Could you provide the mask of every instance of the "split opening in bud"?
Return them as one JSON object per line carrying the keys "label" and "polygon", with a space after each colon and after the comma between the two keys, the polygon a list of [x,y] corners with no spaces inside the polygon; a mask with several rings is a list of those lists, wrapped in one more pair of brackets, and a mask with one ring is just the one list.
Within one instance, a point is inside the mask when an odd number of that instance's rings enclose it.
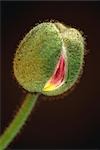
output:
{"label": "split opening in bud", "polygon": [[56,89],[60,87],[64,82],[66,71],[66,66],[64,54],[61,54],[61,55],[58,62],[56,66],[53,74],[49,80],[48,80],[43,89],[43,91],[51,91]]}

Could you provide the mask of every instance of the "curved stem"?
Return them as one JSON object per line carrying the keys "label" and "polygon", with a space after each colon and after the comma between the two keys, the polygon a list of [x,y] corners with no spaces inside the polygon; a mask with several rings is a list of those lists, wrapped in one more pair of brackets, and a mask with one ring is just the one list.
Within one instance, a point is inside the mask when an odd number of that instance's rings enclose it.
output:
{"label": "curved stem", "polygon": [[24,124],[31,112],[33,107],[34,107],[37,99],[39,95],[40,94],[27,94],[27,95],[20,109],[19,110],[19,111],[14,118],[11,123],[4,132],[1,136],[0,139],[0,150],[4,150],[9,145],[20,130]]}

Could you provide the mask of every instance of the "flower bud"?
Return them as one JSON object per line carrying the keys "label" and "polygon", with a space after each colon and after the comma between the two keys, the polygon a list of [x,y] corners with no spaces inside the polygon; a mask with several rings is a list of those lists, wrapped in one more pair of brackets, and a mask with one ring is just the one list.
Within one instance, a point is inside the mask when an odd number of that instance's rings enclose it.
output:
{"label": "flower bud", "polygon": [[13,64],[14,72],[14,74],[19,84],[25,89],[30,92],[39,92],[45,95],[47,95],[52,96],[61,94],[69,90],[76,82],[80,74],[82,67],[84,56],[84,39],[79,31],[73,28],[69,27],[66,26],[58,22],[46,22],[37,25],[26,35],[19,45],[19,46],[16,51]]}

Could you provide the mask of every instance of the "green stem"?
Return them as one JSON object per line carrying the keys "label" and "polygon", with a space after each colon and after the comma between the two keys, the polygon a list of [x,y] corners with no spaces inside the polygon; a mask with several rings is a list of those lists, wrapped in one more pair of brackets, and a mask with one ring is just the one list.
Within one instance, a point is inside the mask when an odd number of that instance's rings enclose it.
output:
{"label": "green stem", "polygon": [[27,95],[24,102],[23,103],[19,111],[16,115],[11,123],[4,132],[1,136],[0,139],[0,150],[4,150],[9,145],[20,130],[24,124],[30,114],[32,110],[35,105],[36,102],[39,95],[40,94],[27,94]]}

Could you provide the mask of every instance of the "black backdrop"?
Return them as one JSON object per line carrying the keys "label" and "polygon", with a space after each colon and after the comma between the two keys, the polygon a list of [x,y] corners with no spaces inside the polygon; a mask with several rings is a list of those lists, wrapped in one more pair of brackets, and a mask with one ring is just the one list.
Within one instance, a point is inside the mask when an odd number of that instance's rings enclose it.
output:
{"label": "black backdrop", "polygon": [[1,133],[12,119],[19,107],[23,100],[23,90],[18,86],[13,78],[12,71],[12,63],[14,54],[17,47],[20,41],[24,36],[36,23],[45,21],[53,19],[61,21],[67,24],[77,28],[83,31],[86,38],[86,48],[89,52],[85,58],[85,62],[84,71],[80,82],[73,92],[67,96],[61,99],[61,97],[57,100],[52,100],[52,99],[48,101],[48,97],[45,98],[41,95],[32,113],[27,122],[23,128],[20,133],[9,146],[9,148],[14,149],[20,149],[49,148],[100,148],[100,133],[99,135],[100,127],[100,2],[54,2],[50,2],[2,2],[1,23],[2,40],[1,55],[2,60],[1,85],[2,102],[1,117],[2,115],[1,124]]}

